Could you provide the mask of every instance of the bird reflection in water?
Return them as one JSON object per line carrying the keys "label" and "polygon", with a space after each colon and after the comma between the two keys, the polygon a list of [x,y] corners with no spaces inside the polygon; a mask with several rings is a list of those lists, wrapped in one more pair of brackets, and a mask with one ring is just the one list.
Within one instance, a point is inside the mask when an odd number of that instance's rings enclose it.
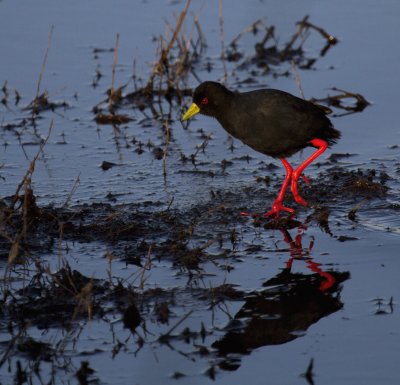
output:
{"label": "bird reflection in water", "polygon": [[[342,308],[343,304],[340,299],[341,283],[350,277],[349,272],[325,271],[320,264],[313,260],[311,253],[314,243],[313,239],[307,248],[302,246],[302,238],[305,228],[298,228],[298,232],[293,240],[288,230],[284,229],[280,230],[283,235],[283,240],[288,246],[286,250],[290,256],[283,270],[278,274],[263,284],[263,290],[251,293],[245,297],[245,303],[226,328],[226,333],[222,338],[213,343],[219,357],[218,364],[223,370],[236,370],[240,365],[240,355],[249,353],[254,349],[262,346],[283,344],[302,336],[311,325]],[[311,274],[296,273],[292,271],[296,262],[305,263]]]}

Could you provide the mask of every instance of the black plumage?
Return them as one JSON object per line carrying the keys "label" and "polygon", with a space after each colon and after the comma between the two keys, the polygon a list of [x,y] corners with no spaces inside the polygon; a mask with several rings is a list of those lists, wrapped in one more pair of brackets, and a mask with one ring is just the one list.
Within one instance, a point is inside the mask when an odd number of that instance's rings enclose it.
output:
{"label": "black plumage", "polygon": [[[193,102],[200,107],[200,113],[215,117],[227,132],[255,150],[264,154],[275,158],[288,157],[310,145],[312,139],[317,138],[327,141],[329,145],[334,144],[340,136],[340,132],[334,128],[322,108],[312,103],[292,95],[286,92],[274,89],[264,89],[241,93],[231,91],[219,83],[207,81],[198,86],[193,95]],[[201,102],[207,97],[207,103]]]}

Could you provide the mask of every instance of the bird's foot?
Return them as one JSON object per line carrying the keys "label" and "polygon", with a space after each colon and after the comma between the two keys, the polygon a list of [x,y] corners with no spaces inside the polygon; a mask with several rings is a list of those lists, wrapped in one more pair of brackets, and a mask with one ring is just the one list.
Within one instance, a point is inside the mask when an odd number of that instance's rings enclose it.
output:
{"label": "bird's foot", "polygon": [[284,206],[281,202],[280,204],[276,204],[274,203],[270,211],[267,212],[263,214],[256,213],[240,212],[240,216],[247,217],[257,218],[264,217],[271,217],[275,219],[278,219],[281,211],[285,211],[290,213],[290,217],[291,216],[295,215],[295,210],[291,208]]}
{"label": "bird's foot", "polygon": [[281,211],[285,211],[289,213],[291,214],[289,215],[293,215],[295,214],[295,210],[291,208],[284,206],[282,201],[278,200],[273,203],[271,210],[262,215],[265,217],[271,217],[275,219],[277,219],[279,216]]}

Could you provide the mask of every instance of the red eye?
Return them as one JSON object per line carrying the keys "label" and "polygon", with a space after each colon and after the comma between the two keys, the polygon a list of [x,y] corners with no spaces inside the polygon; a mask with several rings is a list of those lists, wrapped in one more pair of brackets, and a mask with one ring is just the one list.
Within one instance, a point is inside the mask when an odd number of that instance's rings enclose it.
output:
{"label": "red eye", "polygon": [[207,97],[205,97],[201,100],[201,104],[203,105],[207,105],[209,101]]}

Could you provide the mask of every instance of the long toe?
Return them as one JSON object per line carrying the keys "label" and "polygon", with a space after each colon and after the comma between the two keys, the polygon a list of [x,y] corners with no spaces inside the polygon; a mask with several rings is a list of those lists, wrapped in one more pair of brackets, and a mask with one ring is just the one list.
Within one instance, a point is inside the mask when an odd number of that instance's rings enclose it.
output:
{"label": "long toe", "polygon": [[291,213],[289,214],[293,215],[295,214],[295,210],[291,208],[285,206],[280,202],[275,202],[272,207],[271,210],[262,215],[265,217],[271,217],[275,218],[275,219],[279,217],[281,211],[285,211]]}

